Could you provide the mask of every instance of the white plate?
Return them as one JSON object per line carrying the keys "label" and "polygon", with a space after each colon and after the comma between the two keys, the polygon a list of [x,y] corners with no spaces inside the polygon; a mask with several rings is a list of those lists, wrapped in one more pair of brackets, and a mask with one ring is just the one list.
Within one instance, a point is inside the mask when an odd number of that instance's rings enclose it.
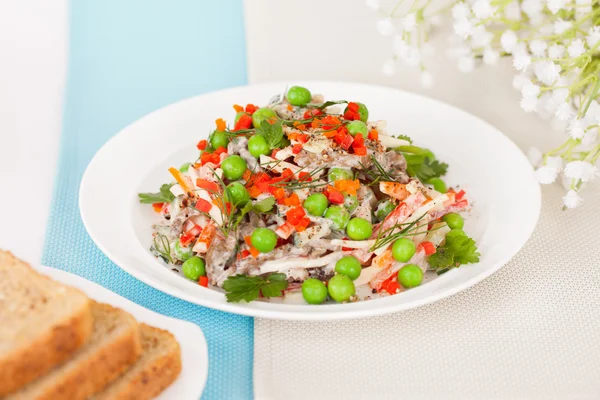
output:
{"label": "white plate", "polygon": [[182,370],[177,380],[164,391],[157,399],[199,399],[205,386],[208,370],[208,353],[205,338],[200,328],[195,324],[165,316],[145,308],[120,296],[97,284],[78,276],[58,269],[43,266],[38,268],[38,271],[70,286],[78,288],[91,298],[97,301],[109,304],[127,311],[137,320],[146,324],[170,331],[177,339],[181,347],[182,365]]}
{"label": "white plate", "polygon": [[389,133],[408,134],[419,145],[430,148],[451,167],[445,181],[465,188],[474,206],[472,214],[467,220],[465,229],[477,242],[482,256],[479,264],[463,266],[419,287],[394,296],[348,304],[329,304],[317,306],[255,302],[249,304],[227,303],[222,293],[202,287],[174,273],[150,254],[151,222],[156,216],[151,207],[138,204],[137,192],[157,191],[160,184],[173,180],[166,169],[171,166],[178,166],[197,157],[196,143],[214,129],[214,120],[220,117],[233,119],[233,104],[266,104],[274,94],[281,93],[289,83],[275,83],[234,88],[187,99],[153,112],[123,130],[100,149],[88,166],[81,183],[79,203],[82,218],[88,232],[100,249],[115,263],[135,277],[160,290],[187,301],[229,312],[266,318],[319,320],[340,319],[372,316],[408,309],[438,300],[470,287],[493,273],[510,260],[528,240],[538,220],[541,202],[540,187],[533,178],[532,169],[523,153],[498,130],[479,119],[444,103],[414,94],[388,88],[361,84],[314,82],[293,82],[307,87],[314,93],[322,93],[329,99],[346,99],[364,102],[369,108],[371,120],[386,119]]}

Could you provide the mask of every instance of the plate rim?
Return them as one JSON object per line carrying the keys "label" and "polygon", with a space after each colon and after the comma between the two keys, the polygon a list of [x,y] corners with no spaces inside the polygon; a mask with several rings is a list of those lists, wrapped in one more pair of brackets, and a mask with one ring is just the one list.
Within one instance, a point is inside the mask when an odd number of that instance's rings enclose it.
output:
{"label": "plate rim", "polygon": [[[80,182],[78,197],[79,213],[88,234],[99,249],[117,266],[135,278],[165,293],[188,302],[233,314],[277,320],[345,320],[378,316],[420,307],[450,297],[475,285],[486,279],[504,266],[517,255],[529,240],[537,225],[541,212],[542,196],[540,184],[533,179],[532,202],[536,212],[529,215],[525,239],[518,249],[496,262],[492,267],[473,277],[433,295],[403,303],[387,305],[383,307],[359,310],[310,312],[295,311],[285,312],[251,307],[245,303],[215,303],[209,300],[191,295],[161,282],[153,279],[122,262],[103,246],[92,231],[84,212],[82,189],[88,185],[90,171],[101,152],[125,135],[129,128],[154,115],[168,109],[204,96],[221,94],[242,89],[250,90],[269,85],[289,86],[291,81],[271,81],[263,83],[234,86],[185,98],[161,107],[134,120],[110,138],[97,150],[87,166]],[[366,89],[391,90],[402,94],[419,98],[450,109],[454,112],[475,120],[487,127],[490,132],[515,150],[520,157],[529,164],[526,155],[514,142],[499,129],[479,117],[446,102],[420,94],[392,87],[381,85],[347,81],[313,80],[298,80],[298,82],[307,85],[344,85],[361,86]]]}

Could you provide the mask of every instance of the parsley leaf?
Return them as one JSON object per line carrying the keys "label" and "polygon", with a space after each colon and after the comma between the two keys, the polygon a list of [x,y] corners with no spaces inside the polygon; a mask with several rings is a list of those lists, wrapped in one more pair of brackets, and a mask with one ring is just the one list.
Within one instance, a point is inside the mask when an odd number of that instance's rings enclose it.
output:
{"label": "parsley leaf", "polygon": [[263,120],[259,129],[257,129],[257,133],[264,136],[271,149],[279,148],[281,146],[284,136],[281,122],[279,120],[272,124],[264,120]]}
{"label": "parsley leaf", "polygon": [[407,173],[412,177],[416,177],[423,182],[425,182],[434,177],[440,177],[446,174],[448,166],[448,164],[426,157],[423,158],[419,157],[407,157]]}
{"label": "parsley leaf", "polygon": [[228,302],[237,302],[244,301],[249,302],[258,298],[261,293],[265,297],[278,297],[282,296],[282,291],[288,288],[288,282],[285,274],[281,273],[272,273],[265,277],[240,275],[231,276],[223,283],[223,288],[226,292],[226,297]]}
{"label": "parsley leaf", "polygon": [[475,241],[467,236],[460,235],[458,236],[454,236],[446,237],[446,241],[444,245],[438,247],[436,253],[432,254],[428,259],[429,264],[433,269],[440,270],[448,268],[458,267],[462,264],[474,263],[479,262],[480,253],[478,251]]}
{"label": "parsley leaf", "polygon": [[160,191],[157,193],[138,193],[140,203],[146,204],[163,203],[168,203],[172,202],[176,197],[171,193],[170,188],[174,185],[170,184],[164,184],[160,187]]}
{"label": "parsley leaf", "polygon": [[409,142],[411,145],[413,142],[413,141],[410,137],[406,135],[401,134],[396,136],[398,137],[396,138],[400,139],[405,140]]}
{"label": "parsley leaf", "polygon": [[270,211],[273,207],[275,203],[275,198],[273,197],[268,197],[256,203],[252,205],[251,204],[252,211],[253,210],[258,213],[265,213]]}

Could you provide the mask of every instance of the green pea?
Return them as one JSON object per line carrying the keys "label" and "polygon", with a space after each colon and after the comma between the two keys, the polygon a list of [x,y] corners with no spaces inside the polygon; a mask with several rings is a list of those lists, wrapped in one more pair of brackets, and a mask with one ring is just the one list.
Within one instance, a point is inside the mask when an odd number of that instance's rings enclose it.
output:
{"label": "green pea", "polygon": [[351,195],[347,193],[344,193],[344,205],[347,209],[349,213],[351,213],[355,211],[358,206],[358,199],[356,195]]}
{"label": "green pea", "polygon": [[215,149],[218,149],[219,147],[223,147],[227,148],[229,142],[229,138],[227,134],[224,132],[215,131],[212,135],[210,139],[211,147]]}
{"label": "green pea", "polygon": [[227,196],[228,200],[235,206],[239,208],[243,207],[247,204],[250,199],[249,193],[245,187],[241,183],[237,182],[231,182],[227,187]]}
{"label": "green pea", "polygon": [[348,223],[346,229],[346,233],[349,238],[353,240],[365,240],[370,238],[372,234],[372,223],[362,218],[357,217],[351,219]]}
{"label": "green pea", "polygon": [[442,218],[442,220],[452,229],[462,229],[464,226],[464,221],[463,217],[459,214],[454,212],[446,214]]}
{"label": "green pea", "polygon": [[351,256],[346,256],[338,260],[335,266],[335,270],[338,274],[342,274],[348,276],[352,280],[356,280],[360,275],[362,269],[362,265],[360,263],[355,257]]}
{"label": "green pea", "polygon": [[275,112],[271,109],[267,107],[263,107],[255,111],[252,115],[253,126],[256,128],[260,128],[261,126],[261,122],[265,120],[269,120],[275,117],[276,118],[277,116]]}
{"label": "green pea", "polygon": [[423,273],[421,269],[418,265],[414,264],[408,264],[403,267],[398,271],[397,278],[399,283],[405,288],[410,288],[418,286],[422,283],[423,277]]}
{"label": "green pea", "polygon": [[247,164],[245,160],[241,156],[237,155],[230,155],[222,161],[221,166],[224,175],[226,179],[232,180],[236,180],[240,179],[243,175],[247,168]]}
{"label": "green pea", "polygon": [[353,178],[353,174],[351,170],[346,168],[335,167],[331,167],[328,173],[328,179],[331,183],[332,182],[339,180],[348,180]]}
{"label": "green pea", "polygon": [[349,133],[353,136],[360,133],[363,137],[367,138],[368,129],[365,123],[359,120],[355,120],[347,125],[346,127]]}
{"label": "green pea", "polygon": [[273,230],[266,228],[255,228],[251,236],[251,240],[252,246],[262,253],[267,253],[271,251],[276,247],[277,243],[277,236]]}
{"label": "green pea", "polygon": [[383,221],[396,207],[395,203],[390,200],[385,199],[387,200],[381,200],[377,203],[374,214],[378,221]]}
{"label": "green pea", "polygon": [[173,249],[174,253],[177,259],[182,261],[186,261],[188,259],[193,255],[192,246],[184,247],[181,244],[179,239],[178,239],[174,242]]}
{"label": "green pea", "polygon": [[339,206],[331,206],[327,209],[325,213],[325,217],[333,222],[332,227],[335,229],[340,230],[345,229],[350,219],[350,216],[348,212],[345,207]]}
{"label": "green pea", "polygon": [[[360,121],[365,122],[369,121],[368,120],[369,113],[367,108],[364,104],[359,102],[354,102],[359,106],[358,111],[360,117]],[[348,110],[348,107],[346,107],[344,111],[344,115]]]}
{"label": "green pea", "polygon": [[303,87],[297,86],[293,86],[288,89],[287,98],[290,104],[296,106],[304,106],[311,101],[311,94],[309,90]]}
{"label": "green pea", "polygon": [[322,216],[326,210],[328,206],[328,202],[327,198],[324,194],[320,193],[315,193],[307,197],[303,203],[303,207],[308,211],[308,213],[314,216]]}
{"label": "green pea", "polygon": [[271,152],[270,146],[268,144],[264,136],[259,134],[254,134],[256,135],[251,136],[248,142],[248,150],[253,157],[258,158],[262,155],[269,155]]}
{"label": "green pea", "polygon": [[190,162],[182,164],[180,168],[179,167],[179,171],[183,173],[187,173],[191,164],[192,163],[188,163]]}
{"label": "green pea", "polygon": [[206,275],[205,267],[205,263],[203,259],[197,256],[194,256],[187,259],[182,265],[182,270],[186,278],[196,281],[202,276]]}
{"label": "green pea", "polygon": [[444,181],[440,178],[430,178],[426,183],[433,185],[434,190],[441,193],[446,193],[447,191],[447,187]]}
{"label": "green pea", "polygon": [[309,278],[304,281],[302,285],[302,293],[303,297],[307,303],[312,304],[320,304],[324,302],[327,297],[328,291],[326,285],[321,281],[317,279],[313,278]]}
{"label": "green pea", "polygon": [[416,251],[416,246],[414,242],[410,239],[406,238],[400,238],[395,241],[392,246],[392,254],[394,259],[399,262],[406,262],[410,260],[414,255]]}
{"label": "green pea", "polygon": [[355,294],[356,290],[354,284],[351,279],[347,276],[342,274],[337,274],[330,279],[328,283],[328,292],[330,297],[337,302],[342,302],[347,301]]}
{"label": "green pea", "polygon": [[456,229],[451,229],[446,235],[446,237],[461,236],[466,236],[466,234],[462,229],[458,229],[458,228]]}
{"label": "green pea", "polygon": [[242,115],[247,114],[247,115],[249,114],[243,111],[238,111],[240,112],[237,112],[234,120],[234,124],[238,122]]}

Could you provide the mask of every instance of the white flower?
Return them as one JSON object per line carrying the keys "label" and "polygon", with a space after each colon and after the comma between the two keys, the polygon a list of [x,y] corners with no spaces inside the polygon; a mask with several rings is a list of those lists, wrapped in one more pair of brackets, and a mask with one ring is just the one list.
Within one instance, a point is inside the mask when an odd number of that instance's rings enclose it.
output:
{"label": "white flower", "polygon": [[391,76],[395,75],[396,71],[396,63],[392,60],[388,60],[383,64],[382,69],[383,74],[387,76]]}
{"label": "white flower", "polygon": [[540,101],[543,101],[543,109],[546,114],[548,118],[553,117],[559,104],[555,100],[552,94],[553,93],[546,92],[540,99]]}
{"label": "white flower", "polygon": [[534,70],[536,77],[542,82],[547,85],[551,85],[558,79],[560,75],[561,67],[553,62],[551,61],[542,61],[536,63],[536,67]]}
{"label": "white flower", "polygon": [[521,90],[524,85],[529,82],[530,82],[527,76],[523,74],[517,74],[513,79],[512,83],[514,88],[518,90]]}
{"label": "white flower", "polygon": [[408,13],[402,20],[402,27],[404,31],[408,32],[412,32],[416,29],[417,25],[416,13]]}
{"label": "white flower", "polygon": [[547,2],[547,6],[550,11],[554,14],[555,14],[559,11],[565,7],[565,0],[548,0]]}
{"label": "white flower", "polygon": [[538,182],[542,184],[549,184],[553,183],[556,179],[558,175],[558,171],[552,168],[546,166],[542,166],[535,171],[534,175]]}
{"label": "white flower", "polygon": [[518,40],[518,38],[515,32],[511,30],[506,30],[501,36],[500,42],[502,47],[507,53],[511,53],[517,44]]}
{"label": "white flower", "polygon": [[505,17],[509,20],[516,21],[521,19],[521,11],[520,7],[519,2],[515,0],[505,6],[504,11]]}
{"label": "white flower", "polygon": [[462,2],[453,6],[452,10],[452,14],[453,18],[457,20],[461,19],[465,19],[469,16],[470,12],[470,9],[468,5]]}
{"label": "white flower", "polygon": [[542,160],[543,156],[540,150],[534,147],[530,147],[527,152],[527,157],[531,164],[535,166],[540,164]]}
{"label": "white flower", "polygon": [[392,46],[394,53],[402,57],[406,52],[409,46],[409,45],[402,37],[402,35],[395,35],[393,39],[393,43]]}
{"label": "white flower", "polygon": [[563,103],[567,101],[566,100],[569,94],[569,89],[565,88],[560,88],[552,91],[552,95],[555,102],[559,103]]}
{"label": "white flower", "polygon": [[568,55],[574,58],[578,57],[584,53],[586,51],[584,42],[580,39],[575,39],[577,40],[573,40],[567,49]]}
{"label": "white flower", "polygon": [[596,130],[590,130],[585,133],[585,134],[581,141],[582,145],[587,146],[594,144],[595,144],[598,138],[598,134]]}
{"label": "white flower", "polygon": [[459,58],[458,61],[458,70],[464,73],[468,73],[471,72],[474,68],[475,64],[474,59],[473,57],[469,55],[470,56],[464,56]]}
{"label": "white flower", "polygon": [[543,7],[541,0],[525,0],[521,3],[521,7],[523,11],[527,16],[531,18],[539,16],[541,14]]}
{"label": "white flower", "polygon": [[490,44],[493,39],[493,34],[487,31],[483,25],[479,25],[472,30],[471,37],[471,48],[485,48]]}
{"label": "white flower", "polygon": [[537,39],[534,39],[529,43],[529,47],[531,51],[532,54],[537,57],[543,57],[545,56],[545,52],[548,46],[548,45],[545,41]]}
{"label": "white flower", "polygon": [[586,37],[586,41],[589,47],[594,47],[600,40],[600,26],[594,26],[590,28],[588,32],[588,36]]}
{"label": "white flower", "polygon": [[566,121],[572,118],[574,114],[573,108],[570,103],[564,102],[560,104],[556,111],[555,115],[558,120],[562,121]]}
{"label": "white flower", "polygon": [[581,180],[582,182],[586,182],[598,176],[600,172],[597,167],[586,161],[570,161],[565,167],[564,174],[568,177],[574,179]]}
{"label": "white flower", "polygon": [[417,47],[413,46],[409,46],[406,50],[406,52],[402,55],[402,59],[406,65],[410,66],[411,67],[415,67],[419,65],[421,60],[421,55],[420,51]]}
{"label": "white flower", "polygon": [[522,86],[521,91],[523,97],[536,97],[540,94],[540,90],[541,91],[539,86],[534,84],[530,81],[529,80]]}
{"label": "white flower", "polygon": [[548,49],[548,57],[552,59],[558,59],[563,57],[565,50],[564,46],[556,44],[552,44]]}
{"label": "white flower", "polygon": [[456,20],[453,25],[454,30],[457,35],[463,39],[467,39],[471,34],[473,30],[473,26],[471,22],[465,18],[461,18],[461,19]]}
{"label": "white flower", "polygon": [[443,21],[441,16],[439,15],[433,15],[429,17],[428,16],[429,22],[432,26],[440,26]]}
{"label": "white flower", "polygon": [[376,11],[380,8],[380,4],[379,0],[366,0],[366,6],[371,9]]}
{"label": "white flower", "polygon": [[430,88],[433,84],[434,83],[432,74],[427,71],[422,71],[420,77],[420,81],[421,85],[425,88]]}
{"label": "white flower", "polygon": [[514,54],[513,59],[513,64],[515,68],[519,71],[525,71],[525,69],[529,66],[531,62],[531,58],[528,54],[523,51]]}
{"label": "white flower", "polygon": [[532,112],[537,110],[538,101],[538,97],[522,97],[520,103],[521,108],[525,111],[528,112]]}
{"label": "white flower", "polygon": [[395,28],[393,24],[392,19],[390,17],[378,20],[376,24],[377,30],[380,34],[384,36],[388,36],[392,34],[395,30]]}
{"label": "white flower", "polygon": [[496,8],[492,6],[489,0],[476,0],[472,6],[473,12],[477,18],[484,19],[493,16],[496,11]]}
{"label": "white flower", "polygon": [[495,65],[498,61],[500,56],[499,52],[496,51],[489,47],[486,47],[484,51],[483,56],[483,60],[485,64],[490,65]]}
{"label": "white flower", "polygon": [[549,167],[559,172],[562,170],[563,166],[563,160],[561,157],[557,156],[551,156],[546,159],[546,161],[545,166]]}
{"label": "white flower", "polygon": [[562,35],[565,31],[571,28],[572,24],[573,23],[569,21],[565,21],[559,18],[554,24],[554,33],[558,35]]}
{"label": "white flower", "polygon": [[567,130],[570,136],[574,139],[582,139],[585,133],[585,127],[583,121],[579,119],[574,119],[570,121],[568,125]]}
{"label": "white flower", "polygon": [[566,195],[562,198],[564,204],[566,208],[572,209],[578,207],[583,201],[583,199],[578,195],[576,191],[572,190],[569,190]]}

